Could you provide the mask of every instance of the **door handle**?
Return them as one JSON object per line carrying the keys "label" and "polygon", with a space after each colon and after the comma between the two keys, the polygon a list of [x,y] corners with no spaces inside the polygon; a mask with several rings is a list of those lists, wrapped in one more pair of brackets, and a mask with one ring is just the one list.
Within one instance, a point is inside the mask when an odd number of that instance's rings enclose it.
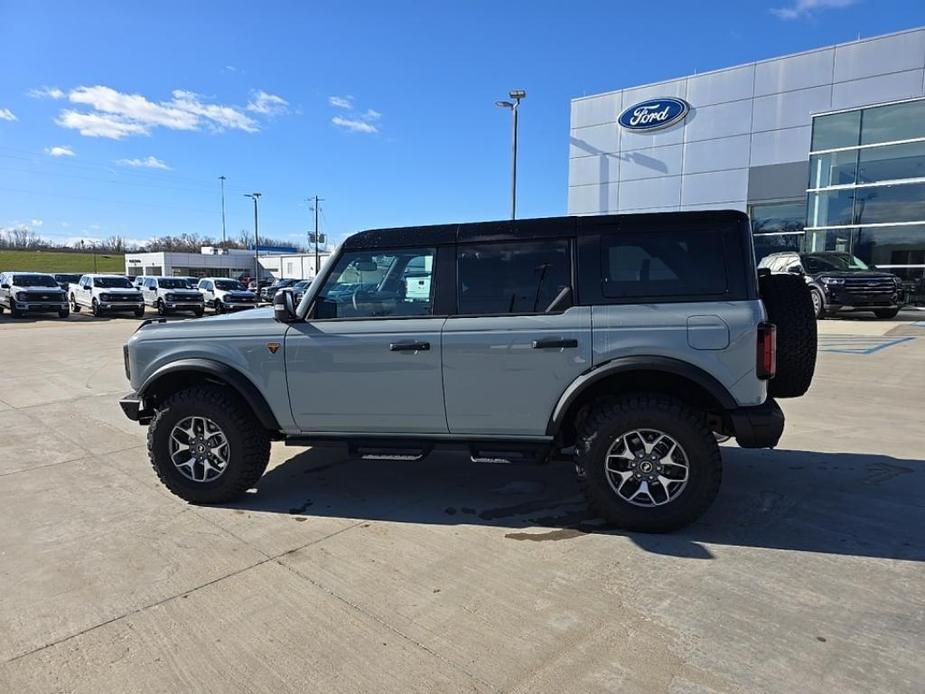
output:
{"label": "door handle", "polygon": [[401,351],[430,351],[430,342],[401,342],[399,343],[390,343],[389,350],[394,352]]}
{"label": "door handle", "polygon": [[562,338],[545,338],[547,339],[534,340],[532,344],[532,349],[550,349],[573,348],[578,348],[578,340],[573,338],[564,339]]}

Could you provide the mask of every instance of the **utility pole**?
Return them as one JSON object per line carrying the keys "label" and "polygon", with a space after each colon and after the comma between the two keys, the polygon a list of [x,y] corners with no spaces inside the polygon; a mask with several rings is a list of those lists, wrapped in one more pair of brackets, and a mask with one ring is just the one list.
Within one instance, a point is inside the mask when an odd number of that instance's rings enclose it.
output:
{"label": "utility pole", "polygon": [[255,286],[259,296],[260,285],[259,284],[260,279],[259,264],[259,241],[258,218],[258,201],[262,194],[258,192],[248,194],[244,194],[244,196],[252,199],[254,204],[255,251]]}
{"label": "utility pole", "polygon": [[219,177],[221,188],[221,193],[222,215],[222,248],[225,248],[226,244],[226,231],[225,210],[225,206],[224,183],[227,178],[223,175]]}
{"label": "utility pole", "polygon": [[319,270],[319,216],[320,202],[324,200],[315,195],[313,198],[309,198],[308,201],[313,203],[311,208],[314,212],[314,237],[315,251],[314,276],[317,277]]}
{"label": "utility pole", "polygon": [[518,112],[521,99],[526,98],[526,92],[523,90],[513,90],[508,93],[511,100],[497,101],[496,106],[503,108],[510,109],[512,113],[512,167],[511,190],[511,220],[516,218],[517,163],[518,141]]}

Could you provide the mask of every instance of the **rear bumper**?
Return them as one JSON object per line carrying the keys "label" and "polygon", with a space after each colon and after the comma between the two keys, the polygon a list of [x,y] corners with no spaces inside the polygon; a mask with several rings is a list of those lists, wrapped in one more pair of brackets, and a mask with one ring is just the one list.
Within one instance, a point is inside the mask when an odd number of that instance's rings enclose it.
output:
{"label": "rear bumper", "polygon": [[774,399],[768,398],[764,404],[756,407],[745,407],[732,410],[729,414],[735,438],[740,446],[744,448],[772,448],[776,446],[783,432],[785,420],[783,412]]}
{"label": "rear bumper", "polygon": [[144,400],[134,392],[131,392],[120,399],[119,404],[127,418],[133,421],[139,422],[141,424],[146,424],[150,422],[154,415],[153,411],[145,409]]}

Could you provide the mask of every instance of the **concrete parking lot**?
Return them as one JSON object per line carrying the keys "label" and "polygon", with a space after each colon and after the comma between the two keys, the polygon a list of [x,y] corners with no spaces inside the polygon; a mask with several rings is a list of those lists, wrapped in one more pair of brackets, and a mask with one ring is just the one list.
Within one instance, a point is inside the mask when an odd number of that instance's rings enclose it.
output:
{"label": "concrete parking lot", "polygon": [[699,523],[672,535],[640,535],[608,530],[589,517],[568,467],[479,466],[455,457],[435,457],[419,463],[363,462],[332,452],[274,446],[271,467],[254,495],[231,507],[192,507],[166,493],[147,465],[143,429],[122,416],[116,401],[126,390],[120,346],[138,324],[134,319],[11,320],[6,313],[0,319],[0,686],[0,692],[261,691],[761,692],[920,692],[925,673],[925,459],[921,424],[925,402],[925,316],[898,321],[828,320],[821,323],[820,360],[814,387],[804,399],[783,402],[789,425],[778,451],[749,451],[725,444],[726,475],[717,503]]}

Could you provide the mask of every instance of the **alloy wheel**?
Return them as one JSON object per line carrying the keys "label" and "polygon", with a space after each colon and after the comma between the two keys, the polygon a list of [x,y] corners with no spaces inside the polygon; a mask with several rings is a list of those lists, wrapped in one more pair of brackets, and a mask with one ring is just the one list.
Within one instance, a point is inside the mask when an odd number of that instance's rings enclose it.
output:
{"label": "alloy wheel", "polygon": [[169,452],[171,460],[176,469],[186,478],[195,482],[211,482],[221,476],[227,468],[230,454],[230,446],[223,430],[210,418],[199,416],[191,416],[183,419],[174,426],[170,433]]}
{"label": "alloy wheel", "polygon": [[636,506],[647,507],[661,506],[674,500],[685,490],[689,477],[689,460],[682,446],[668,434],[654,429],[635,429],[621,435],[612,443],[604,457],[605,475],[612,490],[624,501]]}

